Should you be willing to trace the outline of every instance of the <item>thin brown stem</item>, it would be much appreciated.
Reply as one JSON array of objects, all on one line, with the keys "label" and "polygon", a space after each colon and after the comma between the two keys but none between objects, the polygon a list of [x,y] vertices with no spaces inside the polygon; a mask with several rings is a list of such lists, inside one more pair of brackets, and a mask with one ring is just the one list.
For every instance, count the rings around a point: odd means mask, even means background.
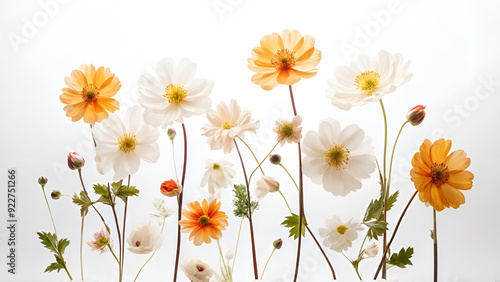
[{"label": "thin brown stem", "polygon": [[[118,236],[119,246],[119,256],[121,260],[122,254],[122,241],[121,234],[119,226],[117,212],[116,214],[115,203],[110,196],[111,204],[110,202],[113,213]],[[121,282],[122,280],[122,263],[120,260],[119,265],[119,281]],[[111,195],[112,195],[110,189],[109,182],[108,184],[108,194]]]},{"label": "thin brown stem", "polygon": [[332,265],[329,260],[326,254],[321,246],[321,245],[314,235],[312,231],[310,229],[308,225],[306,225],[306,228],[313,239],[323,255],[332,273],[333,279],[336,280],[336,277],[335,272]]},{"label": "thin brown stem", "polygon": [[415,191],[415,192],[410,199],[403,211],[396,225],[393,233],[387,245],[387,248],[385,249],[375,275],[373,279],[376,280],[380,271],[381,270],[383,265],[386,260],[386,256],[389,249],[397,232],[400,225],[405,214],[416,195],[417,195],[418,191]]},{"label": "thin brown stem", "polygon": [[438,255],[437,236],[437,226],[436,215],[436,211],[437,210],[433,209],[433,228],[434,226],[433,235],[433,241],[434,253],[434,282],[437,282],[438,280]]},{"label": "thin brown stem", "polygon": [[92,138],[93,140],[94,147],[96,147],[96,142],[92,131],[92,127],[93,127],[91,123],[90,125]]},{"label": "thin brown stem", "polygon": [[254,234],[252,218],[251,202],[251,198],[249,188],[249,183],[246,172],[242,156],[238,146],[236,140],[234,140],[234,143],[238,153],[241,162],[242,168],[243,171],[246,184],[247,191],[248,205],[248,216],[250,228],[251,242],[252,250],[253,262],[254,274],[255,280],[258,280],[258,270],[257,265],[256,252]]},{"label": "thin brown stem", "polygon": [[[182,218],[182,209],[183,195],[185,190],[185,186],[184,185],[186,172],[187,158],[187,140],[186,129],[184,123],[182,124],[184,143],[184,156],[183,169],[181,181],[182,191],[178,196],[178,220],[179,222]],[[174,275],[173,282],[177,281],[177,277],[179,261],[180,257],[181,236],[180,232],[181,228],[180,224],[177,224],[177,239],[176,254],[174,270]]]},{"label": "thin brown stem", "polygon": [[[124,213],[123,220],[123,224],[122,229],[123,239],[121,243],[122,245],[121,247],[123,251],[122,250],[121,257],[121,270],[123,274],[124,269],[125,245],[125,234],[126,222],[128,206],[128,195],[125,199]],[[130,185],[131,176],[129,173],[128,179],[127,190],[129,189]]]},{"label": "thin brown stem", "polygon": [[[96,212],[98,214],[105,226],[108,230],[108,232],[110,231],[109,228],[106,223],[102,215],[101,214],[94,205],[92,202],[91,205]],[[81,169],[78,169],[79,176],[80,180],[83,190],[88,197],[88,193],[85,187],[82,176]]]}]

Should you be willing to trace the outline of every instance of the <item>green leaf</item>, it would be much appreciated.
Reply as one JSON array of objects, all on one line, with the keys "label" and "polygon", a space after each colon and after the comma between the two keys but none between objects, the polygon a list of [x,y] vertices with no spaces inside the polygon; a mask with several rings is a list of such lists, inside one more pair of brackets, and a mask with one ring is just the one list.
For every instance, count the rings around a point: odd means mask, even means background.
[{"label": "green leaf", "polygon": [[[299,234],[299,216],[296,214],[292,213],[292,215],[290,216],[285,217],[285,220],[280,224],[285,226],[286,228],[290,228],[289,233],[289,237],[294,236],[294,240],[298,238]],[[305,217],[303,217],[302,224],[302,236],[306,237],[305,236],[306,227],[307,223]]]},{"label": "green leaf", "polygon": [[58,252],[57,243],[57,236],[54,234],[49,233],[51,232],[37,232],[37,233],[42,244],[46,248],[50,250],[51,252],[56,253]]},{"label": "green leaf", "polygon": [[55,271],[59,272],[62,269],[64,269],[64,265],[61,264],[56,262],[51,263],[47,268],[46,268],[44,272],[50,272]]},{"label": "green leaf", "polygon": [[378,221],[372,220],[373,221],[365,222],[364,223],[369,229],[367,233],[367,236],[371,239],[378,240],[378,236],[384,235],[383,234],[386,229],[387,231],[387,222],[382,221]]},{"label": "green leaf", "polygon": [[70,241],[66,238],[61,238],[63,239],[59,240],[58,245],[58,250],[61,255],[65,253],[64,252],[66,248],[70,243]]},{"label": "green leaf", "polygon": [[[374,220],[380,221],[383,219],[383,215],[384,199],[382,194],[379,199],[373,200],[370,203],[365,213],[364,220],[362,221],[366,222],[370,221],[372,219],[376,219]],[[391,209],[394,205],[399,195],[399,191],[397,191],[391,195],[387,198],[387,211],[390,211]]]},{"label": "green leaf", "polygon": [[75,193],[72,199],[74,203],[80,206],[81,216],[85,216],[88,212],[88,208],[93,204],[92,202],[86,193],[82,190],[80,193],[80,197]]},{"label": "green leaf", "polygon": [[397,200],[397,199],[399,195],[399,190],[398,190],[392,194],[388,197],[387,202],[387,211],[391,210]]},{"label": "green leaf", "polygon": [[122,185],[122,180],[118,181],[120,182],[115,182],[111,184],[111,190],[115,197],[117,197],[121,199],[125,202],[126,198],[129,196],[138,196],[138,195],[140,191],[134,186],[127,187],[126,185]]},{"label": "green leaf", "polygon": [[[233,206],[234,204],[235,208],[233,211],[235,216],[238,217],[244,218],[248,218],[249,213],[247,193],[246,186],[242,184],[240,185],[234,185],[233,191],[235,195],[233,199]],[[251,201],[251,205],[252,215],[259,207],[259,202],[257,201]]]},{"label": "green leaf", "polygon": [[97,201],[97,202],[101,202],[107,204],[111,204],[110,197],[108,189],[108,186],[103,184],[95,184],[93,185],[94,191],[94,193],[101,196]]},{"label": "green leaf", "polygon": [[45,272],[51,272],[56,270],[58,273],[62,269],[66,268],[66,263],[62,256],[66,248],[70,243],[70,242],[67,238],[63,238],[60,240],[57,239],[57,235],[53,234],[49,232],[37,232],[37,233],[42,244],[53,253],[56,260],[56,262],[51,263],[45,270]]},{"label": "green leaf", "polygon": [[390,258],[387,261],[388,264],[402,268],[406,268],[407,265],[412,265],[412,262],[409,260],[413,257],[414,250],[412,247],[408,247],[406,250],[403,248],[397,253],[392,254]]}]

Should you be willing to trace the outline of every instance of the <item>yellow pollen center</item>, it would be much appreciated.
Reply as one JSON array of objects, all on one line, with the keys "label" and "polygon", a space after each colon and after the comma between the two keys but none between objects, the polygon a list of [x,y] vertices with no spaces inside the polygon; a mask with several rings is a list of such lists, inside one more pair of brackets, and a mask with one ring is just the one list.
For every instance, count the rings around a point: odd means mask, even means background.
[{"label": "yellow pollen center", "polygon": [[431,175],[433,183],[439,188],[440,187],[444,184],[447,183],[450,178],[450,175],[448,167],[443,163],[439,163],[441,164],[434,163],[431,168]]},{"label": "yellow pollen center", "polygon": [[339,225],[338,227],[337,225],[337,232],[343,235],[344,234],[346,233],[349,228],[347,226],[343,225]]},{"label": "yellow pollen center", "polygon": [[220,169],[220,165],[216,163],[213,164],[213,169],[215,170],[219,170]]},{"label": "yellow pollen center", "polygon": [[342,170],[346,169],[349,160],[349,156],[350,152],[343,144],[334,144],[329,147],[329,148],[325,153],[325,161],[330,165],[334,167],[338,170]]},{"label": "yellow pollen center", "polygon": [[168,84],[165,89],[165,93],[163,96],[167,98],[168,102],[172,104],[180,104],[187,96],[187,90],[184,89],[184,87],[176,84]]},{"label": "yellow pollen center", "polygon": [[235,125],[233,121],[229,120],[228,121],[224,121],[221,127],[224,129],[228,129],[226,130],[233,128]]},{"label": "yellow pollen center", "polygon": [[108,239],[104,237],[99,238],[96,242],[96,244],[100,246],[104,246],[108,244]]},{"label": "yellow pollen center", "polygon": [[121,151],[127,153],[134,151],[138,142],[136,137],[135,134],[131,133],[127,133],[118,139],[119,149]]},{"label": "yellow pollen center", "polygon": [[276,70],[284,70],[292,68],[296,63],[295,53],[292,51],[288,49],[281,49],[276,52],[271,59],[271,63],[275,66]]},{"label": "yellow pollen center", "polygon": [[87,102],[94,102],[94,101],[97,97],[99,93],[99,89],[94,86],[91,83],[83,88],[81,93],[82,95],[83,100]]},{"label": "yellow pollen center", "polygon": [[372,71],[368,71],[362,73],[355,78],[355,82],[354,84],[358,90],[369,96],[373,94],[372,93],[378,89],[380,80],[380,76],[381,75],[376,72]]},{"label": "yellow pollen center", "polygon": [[291,137],[293,135],[294,131],[293,125],[289,123],[284,123],[286,124],[282,124],[279,128],[279,134],[285,137]]},{"label": "yellow pollen center", "polygon": [[204,215],[200,217],[198,221],[201,225],[205,226],[205,225],[209,224],[210,220],[210,218],[206,215]]}]

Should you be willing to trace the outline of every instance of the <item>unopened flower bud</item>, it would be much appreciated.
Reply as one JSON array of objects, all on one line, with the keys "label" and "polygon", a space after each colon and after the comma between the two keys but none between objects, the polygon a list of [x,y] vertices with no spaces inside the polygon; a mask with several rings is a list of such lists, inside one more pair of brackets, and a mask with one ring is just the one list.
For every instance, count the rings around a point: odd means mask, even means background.
[{"label": "unopened flower bud", "polygon": [[167,134],[170,140],[173,141],[173,139],[174,139],[176,135],[176,131],[172,128],[170,128],[167,130]]},{"label": "unopened flower bud", "polygon": [[53,190],[51,193],[51,198],[55,200],[58,200],[61,196],[61,192],[58,190]]},{"label": "unopened flower bud", "polygon": [[230,249],[226,251],[224,255],[224,257],[228,260],[230,260],[234,258],[234,251]]},{"label": "unopened flower bud", "polygon": [[427,107],[420,105],[414,107],[407,113],[406,117],[408,122],[415,126],[419,125],[424,120],[425,116],[425,108]]},{"label": "unopened flower bud", "polygon": [[277,165],[280,164],[281,160],[281,156],[278,154],[273,154],[269,157],[269,161],[273,164]]},{"label": "unopened flower bud", "polygon": [[161,185],[160,190],[163,195],[170,197],[174,197],[178,195],[182,192],[182,187],[180,183],[171,179],[167,181],[164,181]]},{"label": "unopened flower bud", "polygon": [[283,243],[282,239],[278,238],[280,239],[276,239],[273,243],[274,248],[279,250],[282,247]]},{"label": "unopened flower bud", "polygon": [[376,243],[373,243],[373,244],[365,249],[365,254],[369,257],[371,258],[376,257],[379,251],[379,249]]},{"label": "unopened flower bud", "polygon": [[42,176],[38,178],[38,183],[43,187],[47,184],[48,180],[46,177]]},{"label": "unopened flower bud", "polygon": [[85,164],[85,159],[75,152],[70,152],[67,157],[68,167],[72,170],[78,170],[82,168]]}]

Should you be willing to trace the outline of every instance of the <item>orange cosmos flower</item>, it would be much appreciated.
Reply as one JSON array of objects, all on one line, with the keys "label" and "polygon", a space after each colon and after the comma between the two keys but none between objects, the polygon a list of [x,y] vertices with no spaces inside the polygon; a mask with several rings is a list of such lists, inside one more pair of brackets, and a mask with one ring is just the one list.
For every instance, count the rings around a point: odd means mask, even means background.
[{"label": "orange cosmos flower", "polygon": [[319,62],[321,58],[321,52],[314,47],[315,39],[310,36],[302,36],[300,32],[296,30],[290,31],[285,29],[281,35],[274,33],[264,36],[260,42],[260,47],[257,47],[252,50],[252,58],[248,59],[250,70],[257,72],[252,78],[252,82],[259,85],[265,90],[271,90],[279,84],[291,85],[297,82],[303,78],[311,78],[315,76],[317,70],[316,66]]},{"label": "orange cosmos flower", "polygon": [[100,122],[108,117],[108,112],[113,112],[119,109],[119,105],[118,101],[112,98],[120,88],[121,84],[118,78],[111,72],[109,68],[100,67],[96,70],[93,65],[81,65],[79,70],[73,70],[70,77],[65,77],[65,82],[68,88],[62,88],[63,94],[60,95],[60,101],[67,105],[63,108],[66,112],[66,116],[71,117],[73,121],[78,121],[83,117],[84,122],[92,124],[96,122]]},{"label": "orange cosmos flower", "polygon": [[211,238],[218,240],[223,236],[221,230],[225,230],[225,227],[228,226],[227,216],[224,212],[219,211],[221,203],[214,199],[209,205],[206,199],[204,199],[201,206],[198,201],[189,202],[188,205],[189,210],[183,209],[182,213],[187,219],[178,221],[182,227],[181,231],[185,233],[190,233],[189,240],[193,240],[194,245],[199,246],[203,243],[211,243]]},{"label": "orange cosmos flower", "polygon": [[422,202],[431,204],[435,210],[440,211],[448,207],[458,208],[460,205],[465,203],[465,198],[460,190],[468,190],[472,188],[473,173],[464,170],[469,166],[471,161],[463,150],[459,150],[449,153],[452,144],[451,140],[440,139],[432,143],[427,138],[420,147],[420,151],[415,154],[412,160],[413,169],[410,170],[411,179],[419,193],[419,197]]}]

